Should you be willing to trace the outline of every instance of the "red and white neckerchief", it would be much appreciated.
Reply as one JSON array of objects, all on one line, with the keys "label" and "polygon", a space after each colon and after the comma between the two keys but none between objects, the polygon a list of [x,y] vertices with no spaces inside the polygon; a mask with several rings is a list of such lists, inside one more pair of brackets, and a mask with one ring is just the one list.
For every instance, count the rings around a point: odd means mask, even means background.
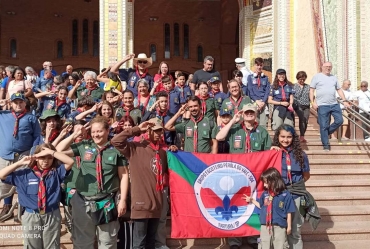
[{"label": "red and white neckerchief", "polygon": [[243,99],[243,96],[240,95],[237,101],[235,102],[232,96],[230,96],[230,100],[232,104],[234,107],[234,114],[237,114],[239,110],[238,109],[240,104]]},{"label": "red and white neckerchief", "polygon": [[292,183],[291,167],[291,159],[289,153],[291,150],[283,148],[281,148],[284,153],[285,153],[286,157],[287,172],[287,176],[290,183],[291,185]]},{"label": "red and white neckerchief", "polygon": [[203,116],[206,114],[207,108],[206,101],[209,97],[210,98],[209,94],[205,95],[207,96],[203,96],[199,95],[199,97],[201,101],[201,108]]},{"label": "red and white neckerchief", "polygon": [[198,132],[197,130],[198,126],[197,126],[199,122],[203,119],[203,115],[201,112],[200,115],[196,118],[195,119],[192,115],[190,118],[192,122],[193,120],[194,124],[194,128],[193,141],[194,152],[198,152]]},{"label": "red and white neckerchief", "polygon": [[138,69],[138,67],[136,67],[136,73],[138,77],[139,75],[139,78],[145,78],[148,72],[148,69],[145,69],[144,73],[142,74],[141,75]]},{"label": "red and white neckerchief", "polygon": [[269,234],[273,233],[272,232],[272,213],[273,199],[275,195],[272,191],[269,191],[268,203],[266,215],[266,226],[269,231]]},{"label": "red and white neckerchief", "polygon": [[13,111],[12,110],[12,114],[15,119],[15,122],[13,132],[13,137],[17,137],[18,132],[19,128],[19,121],[23,116],[27,114],[27,110],[22,111],[24,112],[18,114],[18,115]]},{"label": "red and white neckerchief", "polygon": [[161,148],[161,146],[159,142],[158,142],[155,144],[151,142],[150,141],[149,146],[155,151],[156,165],[156,172],[157,170],[156,179],[156,190],[159,191],[163,191],[163,169],[160,157],[159,151]]},{"label": "red and white neckerchief", "polygon": [[97,88],[98,90],[98,87],[95,83],[94,86],[91,87],[87,85],[85,86],[88,91],[87,94],[88,95],[90,96],[92,91],[96,90]]},{"label": "red and white neckerchief", "polygon": [[38,193],[38,205],[39,213],[41,214],[45,214],[46,210],[46,202],[47,204],[46,195],[46,188],[45,179],[48,175],[51,170],[52,169],[45,169],[42,171],[38,168],[36,164],[32,167],[32,169],[35,175],[39,178]]},{"label": "red and white neckerchief", "polygon": [[253,125],[253,126],[252,130],[247,129],[247,128],[244,122],[242,122],[241,125],[242,127],[245,132],[245,153],[249,153],[252,152],[250,138],[251,131],[256,130],[258,125],[258,124],[256,121]]},{"label": "red and white neckerchief", "polygon": [[134,106],[128,107],[124,106],[122,107],[125,112],[126,112],[125,115],[126,116],[130,116],[130,112],[135,108]]},{"label": "red and white neckerchief", "polygon": [[279,85],[281,88],[282,101],[286,101],[287,100],[286,95],[284,88],[284,85],[287,83],[283,82],[280,82],[279,80]]},{"label": "red and white neckerchief", "polygon": [[[144,114],[148,105],[150,99],[150,95],[148,95],[148,96],[144,103],[143,104],[142,114]],[[137,107],[140,107],[142,103],[141,98],[144,98],[139,92],[138,97],[138,103]]]}]

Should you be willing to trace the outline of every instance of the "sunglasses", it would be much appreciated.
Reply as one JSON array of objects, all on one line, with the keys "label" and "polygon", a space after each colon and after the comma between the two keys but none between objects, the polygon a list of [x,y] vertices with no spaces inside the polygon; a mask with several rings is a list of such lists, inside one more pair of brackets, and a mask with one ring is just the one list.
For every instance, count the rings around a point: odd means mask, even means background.
[{"label": "sunglasses", "polygon": [[143,64],[147,64],[147,61],[138,61],[138,63]]}]

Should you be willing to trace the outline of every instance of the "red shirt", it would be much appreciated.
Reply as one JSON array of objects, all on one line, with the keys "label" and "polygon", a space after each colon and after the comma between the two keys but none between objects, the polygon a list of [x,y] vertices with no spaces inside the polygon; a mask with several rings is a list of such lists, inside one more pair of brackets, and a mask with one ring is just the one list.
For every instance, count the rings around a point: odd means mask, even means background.
[{"label": "red shirt", "polygon": [[[154,78],[154,82],[158,80],[160,81],[159,85],[156,87],[158,88],[156,88],[154,93],[160,92],[161,91],[165,91],[165,90],[161,81],[162,77],[162,75],[160,74],[155,74]],[[175,87],[174,80],[172,76],[173,75],[169,75],[170,78],[172,82],[173,88]]]}]

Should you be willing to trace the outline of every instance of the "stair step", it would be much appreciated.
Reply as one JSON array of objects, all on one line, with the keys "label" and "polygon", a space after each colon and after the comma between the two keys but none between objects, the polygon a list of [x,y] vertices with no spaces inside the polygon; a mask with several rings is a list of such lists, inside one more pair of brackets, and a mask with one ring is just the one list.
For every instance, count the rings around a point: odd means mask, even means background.
[{"label": "stair step", "polygon": [[370,179],[346,179],[344,176],[343,179],[338,180],[334,179],[331,179],[330,181],[326,179],[322,180],[310,180],[306,182],[306,186],[310,191],[319,190],[324,191],[329,188],[332,191],[346,191],[350,190],[359,191],[370,191]]},{"label": "stair step", "polygon": [[326,169],[318,168],[314,168],[310,170],[311,177],[309,181],[308,182],[312,180],[324,180],[335,179],[339,180],[345,178],[346,180],[353,179],[370,179],[370,168],[351,168],[353,169],[345,168],[346,169],[340,168],[332,168]]},{"label": "stair step", "polygon": [[[351,148],[354,150],[370,150],[370,142],[366,142],[363,140],[352,140],[342,141],[340,144],[337,140],[331,139],[330,142],[331,147],[332,151],[338,149],[342,150],[344,149]],[[307,143],[301,143],[303,149],[308,150],[312,150],[323,149],[323,147],[321,141],[319,137],[315,138],[317,139],[307,139]]]},{"label": "stair step", "polygon": [[341,221],[369,221],[370,219],[370,210],[368,205],[354,205],[348,206],[349,205],[338,206],[328,206],[320,205],[319,208],[320,214],[323,222],[324,221],[330,221],[334,222]]},{"label": "stair step", "polygon": [[315,169],[331,169],[335,168],[342,169],[348,169],[350,172],[350,169],[355,169],[370,168],[370,159],[356,159],[352,158],[346,159],[313,159],[309,160],[310,166],[310,168]]},{"label": "stair step", "polygon": [[305,241],[325,241],[329,240],[331,241],[350,240],[355,238],[361,240],[365,240],[369,239],[370,235],[370,221],[339,221],[335,222],[329,221],[322,221],[320,223],[315,231],[312,231],[310,225],[306,222],[302,227],[301,232],[303,237]]},{"label": "stair step", "polygon": [[353,158],[360,159],[366,159],[370,160],[370,152],[365,150],[360,150],[345,149],[341,150],[333,150],[329,152],[327,152],[323,150],[313,150],[305,151],[309,159],[349,159]]},{"label": "stair step", "polygon": [[353,205],[370,205],[370,191],[341,191],[343,192],[335,191],[327,191],[317,190],[311,191],[309,188],[308,190],[313,196],[318,206],[318,207],[325,206],[348,206],[349,208]]},{"label": "stair step", "polygon": [[346,240],[342,241],[306,241],[305,240],[303,249],[343,249],[356,248],[361,249],[368,248],[370,244],[370,240]]}]

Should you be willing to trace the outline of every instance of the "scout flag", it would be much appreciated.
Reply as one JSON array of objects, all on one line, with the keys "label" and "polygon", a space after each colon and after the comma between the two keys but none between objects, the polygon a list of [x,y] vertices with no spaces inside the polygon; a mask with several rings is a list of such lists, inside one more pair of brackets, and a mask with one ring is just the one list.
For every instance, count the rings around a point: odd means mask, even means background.
[{"label": "scout flag", "polygon": [[248,204],[243,198],[243,193],[256,199],[263,193],[263,184],[260,180],[261,173],[271,167],[276,167],[280,172],[282,155],[280,151],[270,150],[262,152],[256,152],[245,154],[212,154],[181,152],[173,153],[167,152],[170,177],[171,217],[172,226],[171,233],[171,238],[203,238],[236,237],[258,235],[260,230],[259,211],[253,204]]}]

